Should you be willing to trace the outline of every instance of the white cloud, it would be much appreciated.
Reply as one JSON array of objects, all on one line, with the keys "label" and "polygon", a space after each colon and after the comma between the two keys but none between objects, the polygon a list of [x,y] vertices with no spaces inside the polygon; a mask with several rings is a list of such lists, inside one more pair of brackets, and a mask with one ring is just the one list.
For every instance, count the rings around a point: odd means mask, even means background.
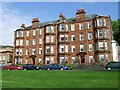
[{"label": "white cloud", "polygon": [[17,8],[12,7],[12,3],[0,3],[2,7],[0,7],[1,12],[0,13],[0,19],[1,17],[0,26],[0,32],[1,36],[0,34],[1,37],[0,38],[2,38],[2,43],[0,39],[0,44],[5,45],[13,45],[14,43],[14,31],[19,28],[22,23],[25,23],[27,26],[30,25],[31,21],[30,20],[31,18],[27,16],[23,15],[21,15],[23,14],[16,9]]}]

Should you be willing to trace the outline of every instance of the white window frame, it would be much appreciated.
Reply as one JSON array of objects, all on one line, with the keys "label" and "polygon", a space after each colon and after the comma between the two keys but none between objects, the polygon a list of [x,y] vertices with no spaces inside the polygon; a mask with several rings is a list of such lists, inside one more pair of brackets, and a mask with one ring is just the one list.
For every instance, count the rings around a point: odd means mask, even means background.
[{"label": "white window frame", "polygon": [[[50,46],[46,46],[46,54],[50,54],[51,51],[50,48]],[[48,48],[50,51],[48,52],[47,53]]]},{"label": "white window frame", "polygon": [[90,63],[94,62],[94,60],[93,56],[89,56],[89,61]]},{"label": "white window frame", "polygon": [[97,24],[98,26],[102,26],[102,18],[98,18],[97,20]]},{"label": "white window frame", "polygon": [[54,26],[51,26],[51,33],[54,33]]},{"label": "white window frame", "polygon": [[89,44],[89,51],[93,51],[93,47],[92,44]]},{"label": "white window frame", "polygon": [[71,35],[71,41],[76,41],[72,39],[75,38],[75,35]]},{"label": "white window frame", "polygon": [[43,58],[39,57],[39,63],[42,64],[42,59]]},{"label": "white window frame", "polygon": [[16,55],[19,55],[19,49],[16,49]]},{"label": "white window frame", "polygon": [[[76,50],[75,49],[75,45],[71,45],[71,51],[73,54]],[[75,51],[74,52],[74,50],[75,50]]]},{"label": "white window frame", "polygon": [[75,24],[71,24],[71,31],[75,31]]},{"label": "white window frame", "polygon": [[68,35],[65,35],[65,41],[68,41]]},{"label": "white window frame", "polygon": [[105,50],[108,50],[108,42],[105,42]]},{"label": "white window frame", "polygon": [[50,58],[50,63],[53,64],[54,62],[54,57],[52,55]]},{"label": "white window frame", "polygon": [[[105,59],[104,54],[100,54],[99,57],[101,61],[104,62]],[[103,57],[104,60],[101,59]]]},{"label": "white window frame", "polygon": [[104,42],[99,42],[99,50],[104,50]]},{"label": "white window frame", "polygon": [[29,62],[28,58],[26,58],[26,64],[30,63]]},{"label": "white window frame", "polygon": [[[82,44],[80,44],[80,52],[85,52],[84,51],[84,45]],[[82,50],[83,48],[83,51]]]},{"label": "white window frame", "polygon": [[59,29],[60,31],[64,31],[65,29],[65,25],[64,24],[60,24],[60,28]]},{"label": "white window frame", "polygon": [[36,48],[32,49],[32,55],[35,55],[35,49]]},{"label": "white window frame", "polygon": [[20,44],[19,42],[20,46],[23,46],[23,40],[19,40]]},{"label": "white window frame", "polygon": [[46,43],[49,43],[50,41],[50,35],[46,35]]},{"label": "white window frame", "polygon": [[88,40],[92,40],[92,32],[89,32],[88,35]]},{"label": "white window frame", "polygon": [[84,27],[82,22],[81,24],[80,22],[79,26],[79,30],[83,30]]},{"label": "white window frame", "polygon": [[29,44],[29,40],[26,40],[26,46],[30,45]]},{"label": "white window frame", "polygon": [[64,64],[65,59],[64,56],[60,56],[60,64]]},{"label": "white window frame", "polygon": [[35,45],[36,43],[36,39],[33,39],[32,45]]},{"label": "white window frame", "polygon": [[19,46],[19,40],[16,40],[16,46]]},{"label": "white window frame", "polygon": [[51,29],[50,31],[50,26],[46,26],[46,33],[50,33]]},{"label": "white window frame", "polygon": [[39,44],[42,44],[42,38],[39,39]]},{"label": "white window frame", "polygon": [[75,56],[72,56],[72,64],[76,63],[75,62]]},{"label": "white window frame", "polygon": [[22,55],[22,49],[19,49],[19,55]]},{"label": "white window frame", "polygon": [[[60,41],[64,41],[65,40],[65,36],[60,34],[60,39]],[[62,38],[64,38],[64,40],[61,39]]]},{"label": "white window frame", "polygon": [[51,36],[51,43],[54,43],[54,36]]},{"label": "white window frame", "polygon": [[36,34],[36,30],[33,30],[33,36],[37,35]]},{"label": "white window frame", "polygon": [[65,45],[65,52],[68,53],[68,45]]},{"label": "white window frame", "polygon": [[87,23],[88,27],[88,29],[91,29],[92,27],[92,21],[91,21]]},{"label": "white window frame", "polygon": [[107,31],[105,30],[103,30],[103,36],[106,37],[107,37]]},{"label": "white window frame", "polygon": [[84,34],[82,33],[80,33],[80,40],[84,40]]},{"label": "white window frame", "polygon": [[53,47],[52,45],[50,49],[52,50],[50,50],[53,55],[54,51]]},{"label": "white window frame", "polygon": [[50,57],[46,57],[46,64],[50,64]]},{"label": "white window frame", "polygon": [[103,20],[104,24],[102,25],[106,26],[106,19],[104,18]]},{"label": "white window frame", "polygon": [[[103,37],[103,30],[98,30],[98,38]],[[101,33],[102,36],[100,36]]]},{"label": "white window frame", "polygon": [[28,55],[29,54],[29,50],[27,48],[26,50],[26,55]]},{"label": "white window frame", "polygon": [[[60,53],[66,52],[65,51],[64,45],[60,45]],[[63,52],[62,50],[63,48]]]},{"label": "white window frame", "polygon": [[39,53],[41,56],[42,52],[42,48],[39,48]]},{"label": "white window frame", "polygon": [[42,35],[43,31],[41,28],[39,31],[40,35]]},{"label": "white window frame", "polygon": [[66,24],[65,27],[66,29],[64,30],[68,31],[68,24]]},{"label": "white window frame", "polygon": [[26,33],[27,38],[30,34],[30,32],[28,30]]}]

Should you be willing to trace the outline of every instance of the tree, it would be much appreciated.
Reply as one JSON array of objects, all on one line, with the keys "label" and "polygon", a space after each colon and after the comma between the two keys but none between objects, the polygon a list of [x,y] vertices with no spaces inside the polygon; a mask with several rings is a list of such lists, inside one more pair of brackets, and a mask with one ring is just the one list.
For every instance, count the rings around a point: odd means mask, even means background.
[{"label": "tree", "polygon": [[116,40],[120,46],[120,19],[117,21],[112,21],[112,25],[113,35],[114,40]]}]

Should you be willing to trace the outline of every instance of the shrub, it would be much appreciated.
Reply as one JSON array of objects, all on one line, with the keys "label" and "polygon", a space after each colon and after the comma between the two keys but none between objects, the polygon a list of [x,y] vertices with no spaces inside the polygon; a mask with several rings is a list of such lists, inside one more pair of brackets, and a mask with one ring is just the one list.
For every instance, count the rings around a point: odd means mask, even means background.
[{"label": "shrub", "polygon": [[84,64],[77,65],[75,68],[75,70],[105,70],[104,64],[102,63],[90,63],[92,64],[82,63]]},{"label": "shrub", "polygon": [[67,66],[70,70],[74,68],[74,65],[72,64],[67,64]]}]

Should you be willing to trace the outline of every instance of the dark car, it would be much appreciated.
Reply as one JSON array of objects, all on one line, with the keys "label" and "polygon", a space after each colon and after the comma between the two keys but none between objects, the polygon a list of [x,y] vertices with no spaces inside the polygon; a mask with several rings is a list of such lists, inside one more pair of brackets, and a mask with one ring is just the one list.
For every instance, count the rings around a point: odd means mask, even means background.
[{"label": "dark car", "polygon": [[40,68],[41,67],[31,64],[26,64],[24,65],[23,66],[23,70],[39,70]]},{"label": "dark car", "polygon": [[107,70],[120,70],[120,62],[110,62],[106,64],[105,67]]},{"label": "dark car", "polygon": [[68,67],[67,66],[63,66],[58,64],[51,64],[44,67],[46,68],[44,69],[49,70],[68,70]]},{"label": "dark car", "polygon": [[6,66],[6,70],[22,70],[22,67],[20,66],[12,65],[8,65],[10,66]]}]

